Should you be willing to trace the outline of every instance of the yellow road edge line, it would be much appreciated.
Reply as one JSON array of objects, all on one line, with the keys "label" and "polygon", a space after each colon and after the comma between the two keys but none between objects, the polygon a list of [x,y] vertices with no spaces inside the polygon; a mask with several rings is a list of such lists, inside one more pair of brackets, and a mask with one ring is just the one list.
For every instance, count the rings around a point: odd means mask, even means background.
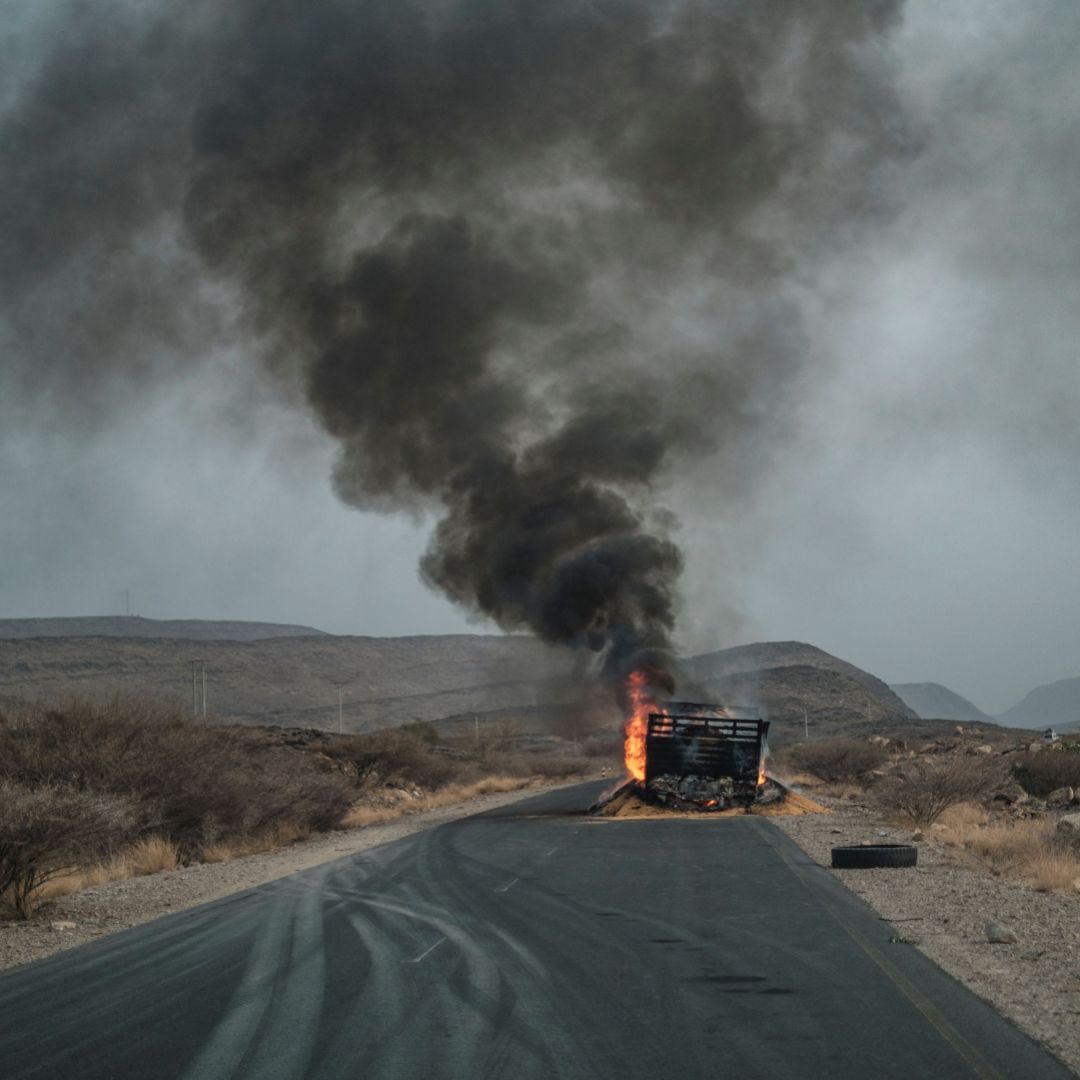
[{"label": "yellow road edge line", "polygon": [[935,1005],[918,990],[880,951],[877,946],[846,924],[826,894],[811,888],[805,877],[804,869],[794,862],[782,846],[774,844],[767,830],[759,829],[759,823],[755,821],[755,829],[761,831],[767,845],[777,853],[801,883],[846,933],[890,980],[946,1042],[961,1056],[980,1080],[1003,1080],[1002,1076],[982,1056],[949,1022]]}]

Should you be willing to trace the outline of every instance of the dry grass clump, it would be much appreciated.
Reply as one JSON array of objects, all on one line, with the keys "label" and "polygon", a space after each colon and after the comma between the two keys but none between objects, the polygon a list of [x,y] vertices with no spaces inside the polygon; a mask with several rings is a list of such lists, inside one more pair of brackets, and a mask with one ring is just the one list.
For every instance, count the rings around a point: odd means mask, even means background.
[{"label": "dry grass clump", "polygon": [[1034,889],[1041,892],[1061,891],[1065,892],[1080,891],[1080,859],[1072,851],[1052,850],[1033,852],[1026,860],[1025,875]]},{"label": "dry grass clump", "polygon": [[130,876],[145,876],[164,871],[176,869],[179,863],[179,853],[176,845],[166,838],[159,836],[147,836],[137,841],[124,857]]},{"label": "dry grass clump", "polygon": [[978,857],[993,874],[1024,882],[1038,891],[1075,891],[1080,883],[1080,855],[1058,835],[1053,818],[990,821],[985,811],[969,805],[955,807],[942,817],[938,828],[939,836],[944,842],[967,851]]},{"label": "dry grass clump", "polygon": [[238,836],[206,845],[201,851],[200,861],[206,863],[219,863],[242,857],[274,851],[293,843],[309,839],[312,829],[291,823],[281,823],[273,827],[251,834]]},{"label": "dry grass clump", "polygon": [[837,784],[856,784],[864,781],[887,760],[888,754],[883,747],[863,740],[845,737],[839,737],[810,742],[798,743],[785,747],[777,756],[777,767],[790,772],[809,773],[826,782]]},{"label": "dry grass clump", "polygon": [[43,901],[135,876],[146,876],[163,871],[176,869],[179,864],[179,855],[176,846],[164,838],[152,836],[142,838],[129,848],[87,869],[68,872],[45,884],[37,893],[37,900]]}]

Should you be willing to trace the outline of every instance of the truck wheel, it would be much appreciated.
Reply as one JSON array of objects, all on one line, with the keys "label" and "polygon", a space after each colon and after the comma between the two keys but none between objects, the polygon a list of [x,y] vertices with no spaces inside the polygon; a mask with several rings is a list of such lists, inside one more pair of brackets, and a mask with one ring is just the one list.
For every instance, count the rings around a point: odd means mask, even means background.
[{"label": "truck wheel", "polygon": [[832,856],[831,864],[833,868],[850,869],[885,868],[890,867],[914,867],[917,863],[917,848],[911,845],[899,844],[873,844],[875,845],[834,847],[831,852]]}]

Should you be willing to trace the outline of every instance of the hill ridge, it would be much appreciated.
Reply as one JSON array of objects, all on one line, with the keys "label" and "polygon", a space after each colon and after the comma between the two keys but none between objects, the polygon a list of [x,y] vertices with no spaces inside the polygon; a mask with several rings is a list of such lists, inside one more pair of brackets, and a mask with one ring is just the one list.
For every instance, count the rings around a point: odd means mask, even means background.
[{"label": "hill ridge", "polygon": [[890,684],[890,688],[923,719],[943,719],[961,722],[994,722],[994,718],[980,710],[974,703],[942,684],[933,682]]},{"label": "hill ridge", "polygon": [[134,615],[105,615],[101,616],[44,617],[38,618],[0,618],[0,639],[9,640],[40,638],[128,638],[146,640],[224,640],[249,641],[285,637],[329,636],[323,631],[308,626],[246,620],[155,619]]}]

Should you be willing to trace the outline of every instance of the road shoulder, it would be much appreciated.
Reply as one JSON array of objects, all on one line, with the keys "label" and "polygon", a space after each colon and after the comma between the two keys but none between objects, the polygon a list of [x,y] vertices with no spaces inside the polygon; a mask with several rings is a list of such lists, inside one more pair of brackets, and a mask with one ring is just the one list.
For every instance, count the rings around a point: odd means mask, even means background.
[{"label": "road shoulder", "polygon": [[[1080,898],[1059,893],[1040,893],[1021,885],[996,879],[969,863],[961,853],[934,842],[921,842],[916,869],[827,870],[895,929],[897,947],[913,946],[1057,1056],[1075,1073],[1080,1071]],[[776,818],[771,822],[794,841],[818,864],[828,869],[832,846],[882,840],[908,842],[911,832],[889,827],[866,808],[839,804],[828,816]],[[990,944],[983,929],[989,919],[1013,928],[1019,940],[1014,944]]]}]

